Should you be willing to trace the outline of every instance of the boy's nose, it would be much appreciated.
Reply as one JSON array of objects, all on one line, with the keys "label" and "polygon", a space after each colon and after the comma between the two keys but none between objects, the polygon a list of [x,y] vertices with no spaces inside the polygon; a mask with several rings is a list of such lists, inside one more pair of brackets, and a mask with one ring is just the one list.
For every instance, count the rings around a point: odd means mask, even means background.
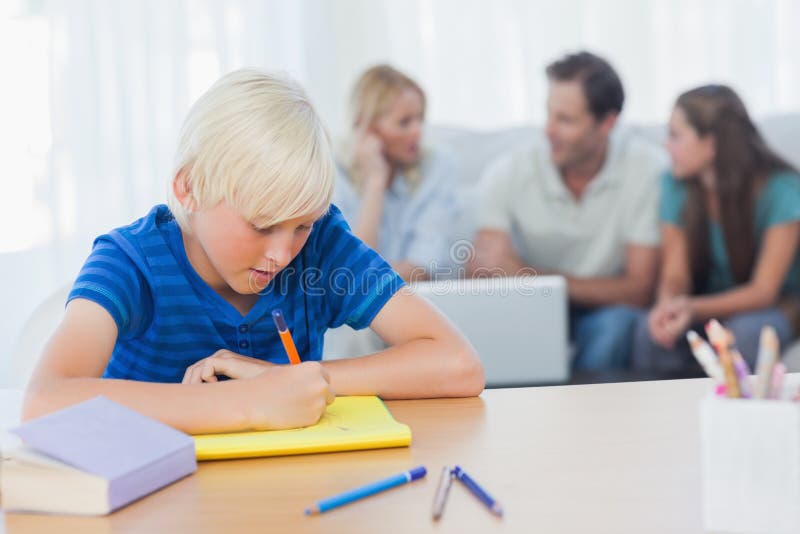
[{"label": "boy's nose", "polygon": [[274,263],[274,267],[281,269],[288,265],[291,260],[292,253],[291,240],[286,243],[281,242],[279,243],[272,242],[265,251],[265,256],[269,262]]}]

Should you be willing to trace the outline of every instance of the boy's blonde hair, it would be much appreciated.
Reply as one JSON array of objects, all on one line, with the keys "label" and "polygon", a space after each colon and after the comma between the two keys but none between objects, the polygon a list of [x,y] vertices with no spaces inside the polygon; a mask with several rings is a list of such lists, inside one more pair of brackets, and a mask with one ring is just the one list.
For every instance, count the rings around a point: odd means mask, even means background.
[{"label": "boy's blonde hair", "polygon": [[[185,172],[189,188],[198,208],[212,206],[223,200],[248,220],[262,228],[290,219],[306,216],[326,208],[331,200],[335,170],[329,138],[318,116],[301,87],[290,79],[243,68],[222,77],[193,105],[183,124],[177,155],[176,172]],[[171,210],[181,228],[188,229],[188,213],[170,189],[168,200]]]}]

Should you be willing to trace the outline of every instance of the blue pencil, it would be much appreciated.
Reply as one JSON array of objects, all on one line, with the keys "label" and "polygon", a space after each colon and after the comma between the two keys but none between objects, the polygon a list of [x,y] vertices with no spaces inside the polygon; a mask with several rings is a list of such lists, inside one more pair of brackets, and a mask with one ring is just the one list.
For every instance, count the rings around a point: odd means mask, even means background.
[{"label": "blue pencil", "polygon": [[386,490],[418,479],[423,478],[426,474],[426,470],[424,466],[420,466],[401,473],[378,481],[317,502],[314,507],[305,510],[305,515],[319,514],[338,507]]},{"label": "blue pencil", "polygon": [[458,479],[482,502],[486,505],[490,512],[498,516],[502,516],[503,512],[502,507],[468,475],[463,469],[456,465],[453,471],[454,476]]}]

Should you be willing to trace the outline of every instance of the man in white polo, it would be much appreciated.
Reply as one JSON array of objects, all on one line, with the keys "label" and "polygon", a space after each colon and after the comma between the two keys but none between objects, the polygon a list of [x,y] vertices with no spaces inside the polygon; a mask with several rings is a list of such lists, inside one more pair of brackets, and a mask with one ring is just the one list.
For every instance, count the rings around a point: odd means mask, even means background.
[{"label": "man in white polo", "polygon": [[491,165],[484,176],[474,257],[469,266],[472,277],[501,273],[511,276],[532,271],[542,274],[562,274],[567,278],[570,302],[570,336],[577,349],[573,367],[577,370],[606,370],[624,368],[629,364],[631,343],[638,309],[651,303],[657,272],[659,233],[657,208],[659,176],[667,166],[666,156],[657,145],[614,128],[624,100],[624,91],[618,75],[606,60],[585,51],[561,58],[547,67],[549,86],[547,105],[546,143],[536,143],[506,155]]}]

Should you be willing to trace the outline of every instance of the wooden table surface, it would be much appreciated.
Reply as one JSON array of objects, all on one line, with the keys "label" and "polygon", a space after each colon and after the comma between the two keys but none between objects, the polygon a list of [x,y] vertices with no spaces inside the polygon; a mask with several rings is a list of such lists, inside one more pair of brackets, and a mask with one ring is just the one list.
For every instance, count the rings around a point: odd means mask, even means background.
[{"label": "wooden table surface", "polygon": [[[201,463],[198,473],[143,499],[107,517],[98,518],[5,514],[0,520],[9,534],[36,532],[295,532],[393,532],[668,533],[701,533],[701,497],[698,401],[712,387],[709,379],[488,390],[478,398],[387,402],[396,419],[412,427],[412,447],[392,449]],[[428,477],[319,516],[305,517],[302,511],[320,499],[419,465],[427,466]],[[442,466],[459,464],[499,500],[506,512],[502,519],[494,518],[460,483],[453,484],[443,518],[437,524],[431,520],[431,504]]]}]

